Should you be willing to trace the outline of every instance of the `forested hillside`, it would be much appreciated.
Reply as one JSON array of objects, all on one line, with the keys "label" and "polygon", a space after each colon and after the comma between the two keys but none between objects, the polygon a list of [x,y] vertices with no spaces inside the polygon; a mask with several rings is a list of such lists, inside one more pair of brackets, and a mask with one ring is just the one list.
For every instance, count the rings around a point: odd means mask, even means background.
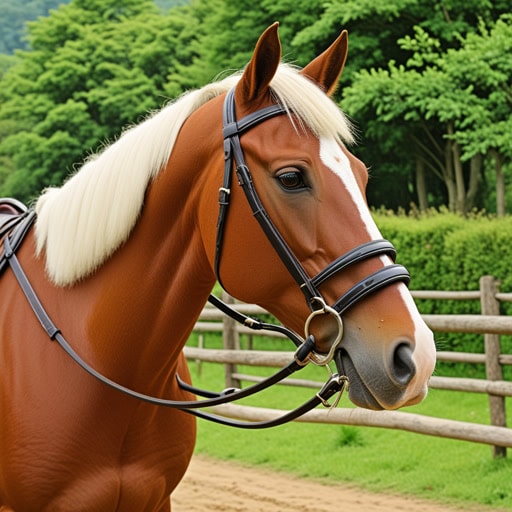
[{"label": "forested hillside", "polygon": [[[71,0],[0,0],[0,53],[7,54],[11,54],[18,49],[27,49],[27,34],[26,21],[33,21],[42,16],[47,16],[51,9],[55,9],[62,4],[68,4]],[[155,4],[163,11],[167,11],[173,7],[186,4],[190,0],[155,0]]]},{"label": "forested hillside", "polygon": [[49,10],[55,8],[62,3],[67,3],[60,0],[0,0],[0,53],[11,54],[17,49],[26,48],[26,22],[48,14]]},{"label": "forested hillside", "polygon": [[[28,201],[45,186],[60,183],[76,164],[120,133],[124,126],[140,121],[145,113],[188,89],[202,85],[245,64],[262,29],[278,19],[285,58],[301,66],[329,44],[343,27],[349,30],[349,57],[336,98],[354,121],[359,133],[358,147],[352,149],[372,169],[368,195],[370,205],[409,209],[412,202],[421,209],[446,205],[451,211],[466,212],[474,208],[504,214],[512,204],[512,144],[509,136],[512,131],[512,20],[508,1],[466,0],[462,2],[431,0],[260,0],[192,0],[171,8],[177,2],[144,0],[72,0],[68,3],[48,0],[0,0],[2,45],[0,59],[0,195],[13,195]],[[25,19],[34,19],[19,31]],[[23,48],[11,55],[15,47]]]}]

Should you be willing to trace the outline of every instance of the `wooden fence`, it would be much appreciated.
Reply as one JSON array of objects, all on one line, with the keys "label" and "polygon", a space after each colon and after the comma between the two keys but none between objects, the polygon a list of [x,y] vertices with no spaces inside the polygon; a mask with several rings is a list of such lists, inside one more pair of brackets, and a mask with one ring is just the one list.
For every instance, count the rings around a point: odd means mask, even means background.
[{"label": "wooden fence", "polygon": [[[506,397],[512,397],[512,382],[503,380],[503,366],[512,365],[512,354],[503,354],[501,350],[500,335],[512,335],[512,317],[500,316],[500,302],[512,302],[512,293],[499,293],[499,281],[490,276],[483,276],[480,280],[480,291],[411,291],[414,299],[455,300],[480,300],[481,315],[423,315],[424,320],[434,332],[480,333],[484,335],[484,353],[470,353],[441,351],[437,353],[438,361],[485,364],[486,379],[463,378],[434,376],[430,379],[429,388],[487,394],[489,401],[490,425],[462,422],[397,411],[373,411],[358,409],[313,410],[296,421],[332,423],[400,429],[425,434],[488,444],[492,446],[493,456],[506,456],[506,447],[512,447],[512,428],[506,427]],[[186,347],[185,354],[189,360],[221,363],[225,365],[226,387],[240,387],[242,381],[258,381],[259,377],[237,373],[237,364],[273,367],[282,367],[290,361],[290,352],[276,352],[249,350],[239,350],[239,335],[253,336],[255,331],[238,324],[215,309],[207,306],[203,311],[194,329],[201,337],[208,332],[222,332],[224,350],[216,350],[198,347]],[[226,405],[215,408],[220,415],[253,421],[266,420],[285,413],[278,410],[235,405]],[[264,310],[255,305],[235,304],[238,310],[248,315],[266,314]],[[322,383],[297,379],[286,379],[285,384],[318,388]],[[258,336],[282,336],[278,334],[258,331]]]}]

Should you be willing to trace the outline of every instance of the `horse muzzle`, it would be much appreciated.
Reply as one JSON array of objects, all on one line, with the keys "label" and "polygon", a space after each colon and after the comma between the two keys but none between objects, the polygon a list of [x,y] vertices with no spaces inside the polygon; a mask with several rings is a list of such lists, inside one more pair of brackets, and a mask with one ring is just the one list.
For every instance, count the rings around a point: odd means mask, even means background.
[{"label": "horse muzzle", "polygon": [[427,383],[418,378],[418,368],[415,360],[414,345],[406,340],[399,340],[387,347],[384,353],[373,354],[361,351],[360,346],[353,348],[348,340],[344,340],[342,347],[336,351],[334,359],[339,374],[344,375],[350,380],[349,398],[356,405],[364,408],[376,410],[390,410],[418,403],[427,395]]}]

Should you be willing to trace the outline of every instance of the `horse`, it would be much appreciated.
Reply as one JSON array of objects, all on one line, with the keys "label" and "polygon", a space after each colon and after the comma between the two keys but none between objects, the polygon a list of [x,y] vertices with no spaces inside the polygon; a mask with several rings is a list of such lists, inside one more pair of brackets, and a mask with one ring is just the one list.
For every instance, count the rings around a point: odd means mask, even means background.
[{"label": "horse", "polygon": [[[394,263],[394,250],[377,229],[365,200],[368,169],[347,149],[354,141],[353,128],[332,98],[348,54],[346,30],[330,46],[302,69],[282,62],[277,23],[263,31],[244,70],[185,94],[125,131],[118,139],[87,160],[62,186],[44,190],[31,211],[35,224],[25,224],[24,237],[0,234],[5,246],[0,281],[0,511],[170,512],[172,493],[185,472],[193,453],[197,419],[185,410],[161,407],[122,393],[82,370],[54,340],[64,335],[76,353],[96,371],[122,386],[158,398],[193,404],[197,397],[176,378],[190,385],[183,347],[216,281],[238,300],[261,305],[294,333],[305,332],[303,340],[311,345],[299,362],[312,358],[324,364],[333,351],[341,373],[350,383],[349,400],[369,409],[393,409],[418,403],[424,398],[435,361],[434,337],[422,319],[408,290],[405,269]],[[29,282],[39,306],[19,287]]]}]

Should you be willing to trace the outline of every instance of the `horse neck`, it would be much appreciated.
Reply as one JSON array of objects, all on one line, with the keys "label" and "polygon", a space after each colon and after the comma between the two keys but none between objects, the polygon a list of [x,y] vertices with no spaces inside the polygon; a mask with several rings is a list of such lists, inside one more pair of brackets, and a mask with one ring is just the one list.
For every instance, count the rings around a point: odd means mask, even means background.
[{"label": "horse neck", "polygon": [[[203,236],[198,218],[204,194],[209,190],[209,179],[218,190],[221,168],[218,164],[219,173],[212,173],[210,158],[222,161],[222,147],[221,130],[218,124],[219,140],[207,147],[197,142],[212,140],[199,127],[200,122],[192,121],[185,124],[167,165],[148,188],[141,216],[128,240],[97,273],[92,280],[97,299],[90,313],[88,328],[101,333],[99,346],[104,351],[107,344],[116,356],[120,352],[130,360],[124,362],[125,367],[156,367],[169,368],[176,360],[202,309],[215,282],[211,264],[204,247]],[[211,232],[215,231],[215,214],[213,210],[210,216]],[[210,195],[215,198],[211,207],[216,209],[216,191]]]}]

